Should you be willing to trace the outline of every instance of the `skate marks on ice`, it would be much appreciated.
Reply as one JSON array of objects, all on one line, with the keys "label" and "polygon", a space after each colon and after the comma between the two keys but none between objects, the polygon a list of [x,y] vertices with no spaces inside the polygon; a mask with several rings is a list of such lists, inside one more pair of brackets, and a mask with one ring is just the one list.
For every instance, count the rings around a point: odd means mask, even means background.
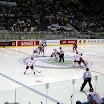
[{"label": "skate marks on ice", "polygon": [[[65,61],[64,62],[60,62],[60,64],[58,60],[56,62],[54,59],[48,60],[51,58],[49,56],[43,57],[39,56],[41,57],[36,57],[33,59],[35,62],[35,66],[38,67],[49,68],[54,69],[52,68],[59,69],[72,69],[73,68],[73,64],[74,58],[70,57],[65,57],[64,59]],[[19,62],[23,64],[26,64],[26,60],[29,60],[30,58],[31,57],[26,57],[19,60]],[[87,60],[85,60],[85,62],[88,67],[92,65],[92,62],[91,62]],[[74,68],[79,68],[79,65],[76,63]],[[84,64],[82,63],[83,68],[84,66]]]}]

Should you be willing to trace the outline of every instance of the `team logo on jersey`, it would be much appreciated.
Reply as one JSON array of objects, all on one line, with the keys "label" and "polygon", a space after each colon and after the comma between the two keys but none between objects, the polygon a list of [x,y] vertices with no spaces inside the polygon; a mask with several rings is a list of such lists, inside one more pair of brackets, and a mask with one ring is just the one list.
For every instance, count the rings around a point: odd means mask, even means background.
[{"label": "team logo on jersey", "polygon": [[[56,69],[54,68],[63,69],[68,69],[73,68],[73,64],[74,58],[70,57],[65,57],[64,61],[65,60],[64,62],[60,62],[59,64],[59,60],[55,60],[54,58],[50,60],[50,57],[36,57],[33,59],[35,63],[36,68],[37,67],[41,67],[48,68],[52,68]],[[26,64],[26,61],[31,59],[29,58],[29,56],[28,58],[24,58],[19,60],[21,62],[19,63]],[[91,66],[93,64],[90,62],[85,60],[85,62],[87,66]],[[75,66],[75,68],[78,68],[79,66],[80,65],[76,63]],[[82,66],[84,67],[84,65],[82,62],[81,65]]]}]

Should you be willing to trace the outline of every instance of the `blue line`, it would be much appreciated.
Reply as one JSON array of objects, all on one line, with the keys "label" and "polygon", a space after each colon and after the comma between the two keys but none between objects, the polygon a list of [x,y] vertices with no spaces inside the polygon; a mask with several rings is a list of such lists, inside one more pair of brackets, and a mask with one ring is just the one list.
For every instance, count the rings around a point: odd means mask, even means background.
[{"label": "blue line", "polygon": [[57,104],[57,103],[62,104],[64,104],[54,99],[53,98],[46,95],[30,87],[26,85],[22,84],[22,83],[15,80],[1,73],[0,74],[0,75],[16,83],[32,91],[48,99],[56,103]]}]

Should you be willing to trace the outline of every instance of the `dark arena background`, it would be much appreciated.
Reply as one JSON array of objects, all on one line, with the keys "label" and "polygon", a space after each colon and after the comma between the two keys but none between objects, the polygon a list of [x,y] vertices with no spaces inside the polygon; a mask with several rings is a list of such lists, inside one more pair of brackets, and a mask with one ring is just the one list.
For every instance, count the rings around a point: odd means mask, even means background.
[{"label": "dark arena background", "polygon": [[[99,98],[103,102],[98,104],[104,104],[104,89],[103,85],[104,75],[104,0],[0,0],[0,104],[90,104],[87,96],[90,94],[89,90],[90,88],[88,83],[84,88],[83,91],[79,91],[82,85],[84,80],[83,75],[88,67],[91,74],[91,83],[94,91]],[[29,68],[27,71],[27,67],[29,62],[33,63],[33,69]],[[76,62],[77,53],[80,58],[79,63]],[[61,54],[65,54],[62,56],[61,63],[60,60]],[[100,101],[96,98],[95,99],[96,101]]]}]

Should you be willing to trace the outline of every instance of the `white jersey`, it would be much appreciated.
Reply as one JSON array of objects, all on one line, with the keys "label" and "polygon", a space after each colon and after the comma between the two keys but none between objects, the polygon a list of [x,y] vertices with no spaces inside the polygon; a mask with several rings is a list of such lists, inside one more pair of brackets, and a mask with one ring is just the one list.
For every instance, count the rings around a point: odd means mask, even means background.
[{"label": "white jersey", "polygon": [[39,49],[37,48],[33,50],[33,53],[39,53]]},{"label": "white jersey", "polygon": [[82,54],[78,54],[80,55],[80,58],[82,58]]},{"label": "white jersey", "polygon": [[53,54],[54,57],[58,58],[58,55],[56,51],[54,51]]},{"label": "white jersey", "polygon": [[28,66],[34,66],[35,64],[36,63],[32,60],[26,60],[27,67]]},{"label": "white jersey", "polygon": [[82,57],[78,54],[75,55],[75,60],[78,61],[80,61],[80,57]]},{"label": "white jersey", "polygon": [[94,101],[98,104],[101,104],[103,101],[98,94],[99,93],[93,92],[92,92],[88,95],[87,100],[88,98],[88,102],[93,101]]}]

